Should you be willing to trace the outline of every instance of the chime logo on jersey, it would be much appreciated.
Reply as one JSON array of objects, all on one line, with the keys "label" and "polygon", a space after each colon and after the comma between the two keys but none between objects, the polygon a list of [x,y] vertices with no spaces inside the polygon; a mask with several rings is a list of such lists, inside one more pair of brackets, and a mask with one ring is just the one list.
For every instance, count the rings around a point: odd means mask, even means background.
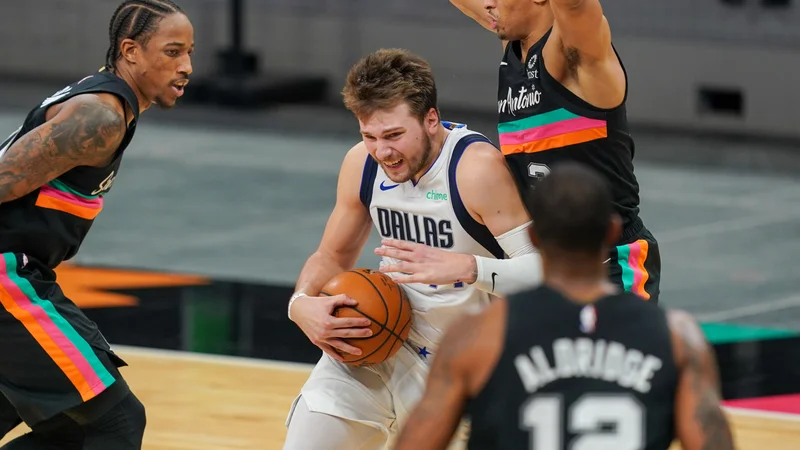
[{"label": "chime logo on jersey", "polygon": [[597,318],[596,315],[596,310],[594,305],[587,305],[582,308],[580,315],[580,330],[585,333],[591,333],[595,331]]},{"label": "chime logo on jersey", "polygon": [[415,242],[438,248],[452,248],[454,244],[452,223],[448,220],[439,220],[429,217],[377,207],[379,230],[382,237]]}]

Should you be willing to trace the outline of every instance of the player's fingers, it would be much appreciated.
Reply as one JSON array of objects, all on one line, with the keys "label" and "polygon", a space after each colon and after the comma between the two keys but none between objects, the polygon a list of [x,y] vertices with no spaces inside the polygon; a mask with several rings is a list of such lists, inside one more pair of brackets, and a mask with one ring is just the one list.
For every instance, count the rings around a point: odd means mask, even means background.
[{"label": "player's fingers", "polygon": [[379,270],[384,273],[396,273],[407,274],[413,272],[412,263],[402,262],[398,262],[400,263],[382,264],[380,265]]},{"label": "player's fingers", "polygon": [[369,328],[338,328],[330,331],[329,336],[332,338],[363,338],[372,336],[372,330]]},{"label": "player's fingers", "polygon": [[329,329],[354,328],[358,328],[369,327],[371,324],[371,320],[367,318],[363,317],[357,317],[337,318],[335,317],[329,320]]},{"label": "player's fingers", "polygon": [[408,241],[389,238],[383,238],[380,243],[384,246],[389,247],[410,252],[413,251],[423,244],[420,244]]},{"label": "player's fingers", "polygon": [[416,274],[393,274],[392,280],[399,284],[419,283],[420,277]]},{"label": "player's fingers", "polygon": [[327,339],[325,342],[334,348],[339,350],[342,352],[358,356],[362,354],[361,350],[339,339]]},{"label": "player's fingers", "polygon": [[414,261],[414,253],[410,252],[389,247],[379,247],[374,250],[376,255],[395,259],[403,261]]},{"label": "player's fingers", "polygon": [[358,304],[356,300],[351,298],[344,294],[341,294],[329,297],[328,296],[329,307],[331,308],[331,312],[334,308],[341,306],[354,306]]},{"label": "player's fingers", "polygon": [[334,348],[329,345],[322,342],[321,342],[316,345],[320,348],[331,357],[340,362],[344,362],[342,357]]}]

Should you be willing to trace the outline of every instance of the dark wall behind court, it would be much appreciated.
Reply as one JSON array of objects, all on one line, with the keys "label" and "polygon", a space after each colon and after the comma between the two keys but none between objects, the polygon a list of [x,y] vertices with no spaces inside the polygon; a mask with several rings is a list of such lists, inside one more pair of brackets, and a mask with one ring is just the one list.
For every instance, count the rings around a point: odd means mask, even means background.
[{"label": "dark wall behind court", "polygon": [[[614,33],[614,40],[630,75],[629,116],[634,123],[678,128],[738,132],[800,138],[796,106],[800,100],[800,90],[796,87],[800,64],[800,8],[791,0],[604,0],[604,7]],[[380,47],[406,47],[430,60],[437,74],[443,108],[493,111],[496,106],[496,71],[501,58],[499,41],[443,0],[245,0],[245,45],[260,57],[262,68],[269,73],[289,75],[308,73],[325,76],[331,81],[330,99],[336,102],[347,68],[361,56]],[[43,78],[70,81],[102,66],[108,43],[108,22],[118,0],[37,0],[6,2],[0,20],[0,77]],[[216,52],[229,44],[228,0],[184,0],[180,2],[195,24],[197,49],[194,59],[196,76],[211,76],[216,69]]]}]

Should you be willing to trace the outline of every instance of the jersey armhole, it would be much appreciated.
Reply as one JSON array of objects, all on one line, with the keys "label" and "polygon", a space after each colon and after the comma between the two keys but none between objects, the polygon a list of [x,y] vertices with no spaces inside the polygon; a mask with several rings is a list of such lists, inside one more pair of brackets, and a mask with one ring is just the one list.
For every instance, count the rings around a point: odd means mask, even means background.
[{"label": "jersey armhole", "polygon": [[369,155],[367,155],[362,173],[360,188],[360,199],[365,208],[369,211],[370,206],[373,194],[374,184],[377,175],[378,165],[376,161]]},{"label": "jersey armhole", "polygon": [[448,181],[450,192],[452,206],[457,219],[465,231],[477,242],[493,255],[496,259],[504,259],[504,251],[486,226],[480,224],[470,215],[460,196],[458,189],[456,173],[458,164],[464,152],[469,145],[478,142],[485,142],[493,145],[489,139],[482,135],[478,134],[471,134],[461,138],[455,145],[449,161],[448,174]]}]

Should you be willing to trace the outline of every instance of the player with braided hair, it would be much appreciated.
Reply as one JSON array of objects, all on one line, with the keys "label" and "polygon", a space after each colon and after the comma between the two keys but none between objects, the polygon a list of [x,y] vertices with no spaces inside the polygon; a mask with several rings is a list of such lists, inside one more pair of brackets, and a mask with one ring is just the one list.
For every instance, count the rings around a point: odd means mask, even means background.
[{"label": "player with braided hair", "polygon": [[54,93],[31,110],[20,128],[0,145],[0,438],[23,421],[33,430],[3,446],[2,450],[28,450],[33,449],[140,450],[146,421],[144,407],[130,390],[118,369],[126,363],[114,353],[98,329],[60,289],[53,269],[75,255],[103,205],[104,197],[114,182],[123,154],[134,135],[139,115],[153,104],[170,109],[180,97],[192,71],[193,29],[188,17],[170,0],[125,0],[113,14],[109,28],[109,49],[102,69]]}]

